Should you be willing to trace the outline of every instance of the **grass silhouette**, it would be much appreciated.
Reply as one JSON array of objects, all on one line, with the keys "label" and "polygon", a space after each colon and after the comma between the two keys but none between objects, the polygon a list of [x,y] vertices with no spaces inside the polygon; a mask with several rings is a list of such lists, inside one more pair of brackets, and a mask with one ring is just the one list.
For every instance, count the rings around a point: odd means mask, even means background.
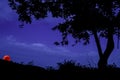
[{"label": "grass silhouette", "polygon": [[65,61],[61,63],[58,63],[58,69],[54,69],[53,67],[45,68],[32,65],[25,65],[13,62],[10,61],[10,62],[2,60],[0,60],[0,70],[1,76],[0,78],[6,80],[6,79],[15,80],[120,80],[120,68],[113,66],[108,66],[106,69],[102,70],[98,70],[100,69],[84,66],[82,66],[72,61]]}]

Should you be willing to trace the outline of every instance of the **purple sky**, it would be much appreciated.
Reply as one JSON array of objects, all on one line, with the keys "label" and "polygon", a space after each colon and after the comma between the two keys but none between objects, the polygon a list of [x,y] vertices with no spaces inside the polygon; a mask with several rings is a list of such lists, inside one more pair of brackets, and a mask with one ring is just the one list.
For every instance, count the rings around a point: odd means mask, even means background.
[{"label": "purple sky", "polygon": [[[73,60],[81,64],[86,65],[90,64],[94,66],[97,66],[98,56],[97,49],[94,40],[95,39],[91,37],[91,41],[93,41],[87,46],[85,46],[81,44],[78,44],[74,47],[71,46],[73,42],[74,43],[73,39],[70,39],[71,41],[70,45],[66,46],[56,46],[53,44],[56,40],[57,41],[61,40],[61,34],[57,31],[53,31],[50,29],[58,23],[63,21],[64,20],[60,19],[53,18],[50,16],[47,18],[37,21],[35,21],[31,24],[27,24],[23,27],[25,28],[19,28],[18,24],[19,25],[20,24],[18,20],[17,19],[17,14],[9,8],[7,0],[0,0],[0,58],[4,57],[2,56],[6,54],[7,54],[11,56],[11,60],[19,63],[24,62],[24,64],[26,64],[31,61],[33,61],[34,65],[45,67],[47,66],[51,66],[56,67],[57,63],[56,65],[57,62],[62,62],[65,60]],[[120,53],[119,55],[120,49],[115,49],[113,52],[113,53],[109,59],[109,63],[116,63],[119,67],[120,59]],[[104,48],[105,45],[103,45],[104,44],[106,44],[106,42],[103,38],[102,40],[102,46]]]}]

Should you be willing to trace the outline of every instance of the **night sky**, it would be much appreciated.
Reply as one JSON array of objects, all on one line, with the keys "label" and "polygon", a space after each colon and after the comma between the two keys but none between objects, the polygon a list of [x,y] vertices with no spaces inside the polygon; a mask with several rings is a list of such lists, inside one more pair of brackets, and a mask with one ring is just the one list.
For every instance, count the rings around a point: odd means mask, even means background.
[{"label": "night sky", "polygon": [[[70,38],[69,37],[70,43],[68,46],[57,46],[53,44],[56,41],[60,41],[61,39],[61,34],[57,31],[53,31],[51,28],[64,20],[62,19],[53,18],[49,15],[47,18],[36,21],[34,20],[32,24],[25,24],[24,28],[19,28],[19,26],[20,22],[16,19],[18,18],[16,13],[14,12],[16,11],[12,11],[8,5],[8,4],[7,0],[0,0],[0,57],[2,60],[2,58],[5,54],[10,55],[12,61],[15,62],[27,64],[28,62],[33,61],[33,64],[39,66],[45,67],[50,66],[56,67],[58,62],[62,62],[65,60],[72,60],[83,65],[87,65],[90,64],[93,66],[97,66],[98,56],[97,49],[93,37],[91,37],[90,44],[86,46],[82,45],[82,43],[77,44],[76,46],[72,47],[73,42],[74,44],[74,39]],[[116,41],[114,38],[115,42],[115,48],[112,54],[109,59],[109,63],[114,63],[120,66],[120,49],[117,49],[116,46]],[[104,48],[106,43],[106,39],[102,39],[101,43],[102,45],[103,50]]]}]

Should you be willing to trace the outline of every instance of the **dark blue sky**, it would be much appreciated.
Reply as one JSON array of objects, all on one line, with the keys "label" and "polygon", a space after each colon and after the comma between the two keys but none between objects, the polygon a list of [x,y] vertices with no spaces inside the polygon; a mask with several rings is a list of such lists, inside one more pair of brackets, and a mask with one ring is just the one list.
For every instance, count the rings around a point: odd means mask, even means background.
[{"label": "dark blue sky", "polygon": [[[86,65],[90,64],[94,66],[97,66],[98,56],[97,49],[93,37],[91,37],[91,43],[87,46],[81,45],[83,44],[78,44],[74,47],[71,46],[73,42],[74,43],[73,39],[70,38],[70,45],[66,46],[56,46],[52,43],[54,43],[54,41],[58,41],[61,40],[61,34],[57,31],[53,31],[50,29],[58,23],[64,21],[61,19],[53,18],[50,16],[47,18],[37,21],[35,21],[31,24],[27,24],[23,27],[25,28],[19,28],[18,24],[19,25],[20,24],[18,20],[17,19],[17,14],[9,8],[7,0],[0,0],[0,58],[4,57],[2,56],[6,54],[7,54],[11,56],[11,60],[15,62],[20,62],[18,63],[24,62],[24,64],[26,64],[30,61],[33,61],[34,65],[46,67],[47,66],[53,66],[55,67],[57,62],[61,62],[65,60],[73,60],[81,64]],[[116,49],[115,49],[109,60],[109,63],[116,63],[119,67],[120,59],[120,49]],[[106,43],[106,40],[102,39],[102,42],[101,42],[103,49]],[[114,47],[116,48],[116,46]]]}]

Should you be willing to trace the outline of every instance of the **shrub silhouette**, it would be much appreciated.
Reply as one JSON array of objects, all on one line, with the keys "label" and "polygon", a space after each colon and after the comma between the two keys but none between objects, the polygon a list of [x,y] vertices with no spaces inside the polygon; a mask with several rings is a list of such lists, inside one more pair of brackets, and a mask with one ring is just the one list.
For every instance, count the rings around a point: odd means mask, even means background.
[{"label": "shrub silhouette", "polygon": [[66,61],[66,60],[62,63],[57,63],[59,68],[59,70],[66,71],[71,71],[75,69],[75,68],[79,66],[73,61],[71,60]]}]

